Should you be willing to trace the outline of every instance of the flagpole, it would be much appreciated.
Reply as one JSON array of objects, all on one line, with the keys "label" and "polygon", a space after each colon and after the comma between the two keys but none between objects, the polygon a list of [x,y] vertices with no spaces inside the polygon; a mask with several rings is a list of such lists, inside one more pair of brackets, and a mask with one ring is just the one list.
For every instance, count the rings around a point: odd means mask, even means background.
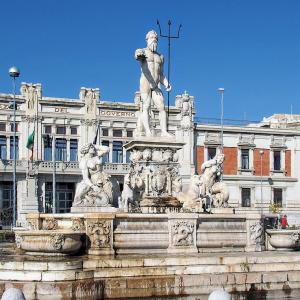
[{"label": "flagpole", "polygon": [[39,158],[39,136],[38,131],[39,133],[38,126],[38,98],[37,91],[35,88],[36,98],[36,159],[38,162]]}]

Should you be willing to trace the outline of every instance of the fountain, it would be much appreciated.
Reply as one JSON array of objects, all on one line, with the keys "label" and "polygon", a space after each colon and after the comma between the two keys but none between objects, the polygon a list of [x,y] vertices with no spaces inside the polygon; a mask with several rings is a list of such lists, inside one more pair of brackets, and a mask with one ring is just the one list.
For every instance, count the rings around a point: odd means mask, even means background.
[{"label": "fountain", "polygon": [[[214,290],[221,282],[231,288],[241,281],[238,273],[246,272],[242,266],[253,266],[253,252],[248,258],[247,251],[263,251],[264,236],[259,215],[235,215],[228,205],[229,193],[226,184],[220,180],[224,155],[220,154],[203,164],[201,175],[192,175],[189,186],[184,190],[180,170],[182,162],[184,142],[168,132],[164,102],[159,83],[164,83],[167,90],[171,89],[169,82],[162,75],[163,58],[156,52],[157,34],[151,30],[147,35],[147,48],[137,50],[135,56],[142,68],[140,84],[138,120],[135,140],[125,145],[126,150],[131,152],[131,162],[118,208],[113,207],[114,191],[111,177],[102,170],[101,157],[108,151],[107,147],[88,143],[81,148],[80,168],[82,172],[82,180],[78,185],[70,213],[60,214],[28,213],[26,219],[28,227],[15,230],[18,256],[2,256],[0,266],[0,281],[5,282],[10,281],[22,287],[27,299],[39,299],[54,295],[68,299],[88,297],[92,298],[137,297],[156,295],[179,295],[188,293],[189,288],[194,284],[206,286],[206,294]],[[183,121],[188,134],[192,134],[192,122],[183,112],[191,110],[188,94],[184,94],[180,103],[183,115]],[[158,111],[160,131],[152,127],[152,101]],[[219,279],[220,283],[212,277],[212,273],[224,273],[226,277]],[[204,213],[208,202],[213,214]],[[235,279],[228,279],[231,272],[236,272]],[[245,253],[236,257],[234,253]],[[153,73],[145,72],[150,68]]]}]

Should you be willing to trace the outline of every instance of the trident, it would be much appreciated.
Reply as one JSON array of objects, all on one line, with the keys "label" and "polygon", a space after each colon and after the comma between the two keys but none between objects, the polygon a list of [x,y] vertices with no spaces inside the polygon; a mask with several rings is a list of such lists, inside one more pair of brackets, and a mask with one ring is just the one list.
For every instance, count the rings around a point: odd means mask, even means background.
[{"label": "trident", "polygon": [[[170,84],[170,71],[171,53],[171,39],[178,39],[179,37],[180,31],[182,27],[182,26],[180,23],[176,36],[172,36],[171,33],[171,20],[168,21],[168,35],[163,35],[161,31],[161,27],[159,21],[160,20],[157,20],[157,24],[159,28],[160,37],[167,38],[168,38],[168,76],[167,74],[168,80],[168,88]],[[169,123],[169,116],[170,98],[170,91],[168,91],[167,101],[168,101],[167,121],[167,129],[168,131]]]}]

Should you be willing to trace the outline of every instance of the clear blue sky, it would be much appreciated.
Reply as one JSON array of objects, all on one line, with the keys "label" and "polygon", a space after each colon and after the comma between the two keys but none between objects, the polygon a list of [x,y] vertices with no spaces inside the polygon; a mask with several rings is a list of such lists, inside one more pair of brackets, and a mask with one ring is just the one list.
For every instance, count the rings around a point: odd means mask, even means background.
[{"label": "clear blue sky", "polygon": [[[146,31],[156,28],[156,18],[160,20],[165,31],[168,19],[172,19],[175,29],[182,22],[182,38],[173,42],[171,81],[173,87],[172,98],[186,90],[195,97],[197,105],[197,117],[219,117],[220,111],[218,87],[225,87],[225,118],[258,120],[274,113],[289,113],[292,104],[294,113],[300,113],[300,0],[252,0],[162,1],[121,0],[117,1],[77,0],[1,0],[0,5],[0,92],[11,92],[11,83],[6,71],[12,65],[18,66],[22,72],[20,81],[42,83],[44,96],[78,97],[80,87],[99,87],[102,100],[133,101],[133,96],[138,87],[140,69],[134,58],[134,52],[136,48],[144,47]],[[159,51],[167,55],[167,40],[159,40]]]}]

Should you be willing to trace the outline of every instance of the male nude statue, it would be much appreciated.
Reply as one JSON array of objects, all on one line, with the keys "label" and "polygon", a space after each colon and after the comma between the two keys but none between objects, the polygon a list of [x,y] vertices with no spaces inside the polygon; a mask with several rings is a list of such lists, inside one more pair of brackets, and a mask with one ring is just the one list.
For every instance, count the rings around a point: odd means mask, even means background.
[{"label": "male nude statue", "polygon": [[163,72],[164,57],[156,52],[157,48],[158,37],[156,32],[152,30],[146,34],[147,47],[142,49],[137,49],[135,52],[135,58],[140,62],[141,68],[140,86],[141,102],[141,109],[138,121],[138,132],[144,132],[147,137],[152,136],[149,123],[149,119],[151,103],[152,100],[159,113],[159,117],[161,132],[161,136],[172,136],[167,131],[167,126],[166,113],[164,105],[164,98],[160,88],[160,84],[164,85],[167,91],[172,90],[167,78],[164,77]]}]

